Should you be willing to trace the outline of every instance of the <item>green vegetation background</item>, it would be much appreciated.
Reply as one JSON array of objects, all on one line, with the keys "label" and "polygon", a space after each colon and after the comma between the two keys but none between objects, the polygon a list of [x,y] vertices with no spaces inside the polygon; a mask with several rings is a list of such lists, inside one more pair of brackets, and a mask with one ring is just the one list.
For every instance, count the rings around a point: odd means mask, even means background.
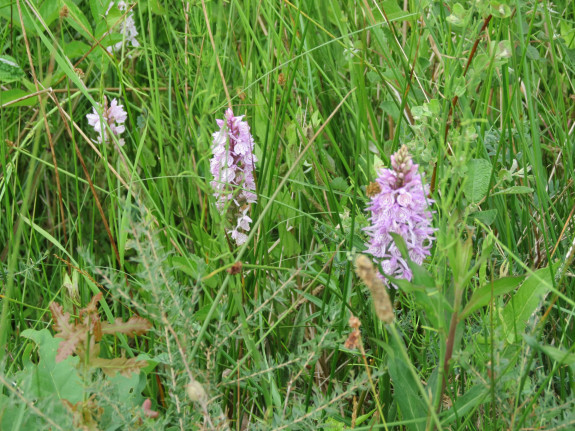
[{"label": "green vegetation background", "polygon": [[[109,56],[104,47],[122,40],[117,31],[126,15],[100,0],[0,0],[0,275],[2,308],[0,318],[0,428],[4,430],[69,429],[250,429],[398,429],[501,430],[575,428],[573,230],[575,3],[567,1],[268,1],[141,1],[130,3],[141,45]],[[385,326],[374,314],[368,291],[353,273],[354,254],[365,250],[366,188],[400,145],[407,145],[432,189],[436,246],[413,281],[392,292],[396,322]],[[249,242],[238,250],[225,235],[226,217],[215,209],[210,183],[211,135],[228,104],[249,122],[256,142],[258,203],[250,211],[255,222]],[[85,117],[104,96],[121,100],[128,113],[124,147],[97,145]],[[57,358],[57,348],[74,333],[90,346],[99,318],[110,328],[89,355]],[[56,339],[49,304],[61,303],[74,329]],[[344,347],[352,313],[361,320],[361,345],[351,349]],[[123,324],[136,314],[148,320],[154,329],[133,337]],[[98,309],[81,312],[97,292],[104,293]],[[102,359],[115,360],[116,371],[102,366]],[[243,265],[239,275],[230,270],[239,260]],[[159,415],[151,419],[145,399]]]}]

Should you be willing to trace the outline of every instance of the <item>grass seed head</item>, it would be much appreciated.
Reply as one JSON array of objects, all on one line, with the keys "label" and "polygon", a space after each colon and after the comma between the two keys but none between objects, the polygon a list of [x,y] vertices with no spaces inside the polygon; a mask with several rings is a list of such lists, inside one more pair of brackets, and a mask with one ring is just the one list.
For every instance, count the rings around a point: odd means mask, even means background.
[{"label": "grass seed head", "polygon": [[394,319],[393,308],[384,282],[379,278],[371,261],[367,256],[359,254],[356,259],[356,273],[370,289],[376,313],[379,319],[385,323],[392,323]]}]

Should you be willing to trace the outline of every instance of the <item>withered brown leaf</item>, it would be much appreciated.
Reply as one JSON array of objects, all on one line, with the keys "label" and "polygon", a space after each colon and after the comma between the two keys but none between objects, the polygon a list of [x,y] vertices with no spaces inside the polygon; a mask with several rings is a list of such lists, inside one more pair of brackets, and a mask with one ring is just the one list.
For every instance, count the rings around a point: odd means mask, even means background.
[{"label": "withered brown leaf", "polygon": [[139,316],[132,316],[129,320],[125,322],[120,318],[115,319],[114,323],[103,322],[101,326],[102,333],[105,334],[121,333],[125,334],[129,336],[141,335],[148,331],[152,328],[152,324],[146,319]]},{"label": "withered brown leaf", "polygon": [[124,376],[130,377],[132,373],[139,373],[141,369],[147,367],[148,363],[144,360],[139,360],[136,358],[127,358],[123,357],[110,359],[100,358],[96,358],[92,359],[90,364],[92,367],[101,368],[102,370],[107,376],[112,377],[119,373]]}]

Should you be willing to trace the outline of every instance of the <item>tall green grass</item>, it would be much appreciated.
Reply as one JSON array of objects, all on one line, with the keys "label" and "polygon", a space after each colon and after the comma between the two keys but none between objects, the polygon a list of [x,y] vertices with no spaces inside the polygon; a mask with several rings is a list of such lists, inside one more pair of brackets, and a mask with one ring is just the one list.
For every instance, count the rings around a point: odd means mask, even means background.
[{"label": "tall green grass", "polygon": [[[0,164],[1,395],[1,429],[307,429],[494,429],[569,429],[574,426],[574,289],[572,265],[574,194],[573,86],[575,10],[570,2],[420,2],[202,1],[166,2],[151,0],[132,4],[141,47],[109,56],[106,30],[117,27],[122,15],[104,15],[108,5],[102,1],[0,2],[0,54],[20,67],[1,67]],[[407,145],[432,189],[436,245],[414,281],[390,292],[395,306],[395,323],[386,326],[376,318],[367,289],[354,274],[354,255],[365,250],[366,188],[402,143]],[[246,245],[237,249],[225,234],[226,218],[216,210],[210,184],[211,135],[228,104],[249,122],[256,142],[258,203],[250,211],[255,226]],[[141,372],[111,377],[78,365],[74,356],[55,363],[57,345],[48,304],[57,302],[75,319],[98,291],[105,295],[98,308],[104,322],[140,315],[153,323],[153,330],[135,337],[105,335],[100,344],[101,358],[144,358],[148,364]],[[128,113],[124,146],[98,145],[85,117],[104,96],[121,99]],[[345,348],[351,314],[360,318],[363,351]],[[141,405],[148,397],[159,418],[147,418]],[[243,264],[239,275],[229,271],[237,260]]]}]

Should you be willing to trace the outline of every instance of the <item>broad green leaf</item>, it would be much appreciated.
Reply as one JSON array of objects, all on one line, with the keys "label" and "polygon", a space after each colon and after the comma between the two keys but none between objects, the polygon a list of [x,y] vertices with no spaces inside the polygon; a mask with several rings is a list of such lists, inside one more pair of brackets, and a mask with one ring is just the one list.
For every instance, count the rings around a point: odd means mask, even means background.
[{"label": "broad green leaf", "polygon": [[539,54],[538,49],[531,45],[528,45],[526,51],[526,56],[531,60],[537,62],[544,61]]},{"label": "broad green leaf", "polygon": [[[171,363],[168,354],[165,352],[151,358],[147,353],[140,353],[137,357],[141,360],[145,360],[148,365],[142,369],[144,375],[148,375],[150,373],[155,369],[158,364],[170,365]],[[115,378],[119,378],[118,376]]]},{"label": "broad green leaf", "polygon": [[492,298],[496,298],[512,291],[520,284],[524,277],[505,277],[483,286],[474,291],[470,300],[460,314],[460,319],[463,319],[480,308],[488,305]]},{"label": "broad green leaf", "polygon": [[491,210],[480,211],[469,214],[469,217],[473,219],[477,220],[484,224],[488,226],[492,224],[494,222],[497,215],[497,209],[489,209]]},{"label": "broad green leaf", "polygon": [[572,26],[570,22],[566,20],[560,20],[560,34],[564,41],[567,48],[571,49],[575,48],[575,30]]},{"label": "broad green leaf", "polygon": [[334,191],[345,192],[349,186],[347,182],[344,178],[341,177],[337,177],[332,180],[330,184],[332,188]]},{"label": "broad green leaf", "polygon": [[[16,60],[12,57],[7,55],[0,55],[0,83],[8,83],[18,81],[26,76],[22,69],[18,64]],[[4,96],[1,97],[4,99]]]},{"label": "broad green leaf", "polygon": [[572,372],[575,372],[575,353],[562,349],[557,348],[552,346],[544,345],[540,344],[534,337],[528,335],[524,335],[524,338],[528,345],[537,349],[543,352],[553,360],[560,364],[564,364],[569,366],[572,370]]},{"label": "broad green leaf", "polygon": [[345,429],[345,424],[342,422],[340,422],[333,418],[327,418],[327,419],[322,427],[324,429],[327,431],[344,431]]},{"label": "broad green leaf", "polygon": [[[11,89],[4,91],[0,92],[0,105],[4,105],[15,100],[22,98],[30,94],[28,91],[20,89]],[[37,95],[32,97],[29,97],[17,102],[11,104],[5,107],[8,108],[12,108],[24,106],[33,106],[38,104],[38,99]]]},{"label": "broad green leaf", "polygon": [[23,429],[23,425],[28,416],[27,413],[27,408],[26,403],[18,402],[14,399],[10,399],[7,395],[0,394],[0,429],[3,431],[19,431]]},{"label": "broad green leaf", "polygon": [[56,358],[58,347],[63,340],[54,338],[47,329],[38,330],[26,329],[21,334],[22,337],[33,341],[38,345],[40,360],[37,365],[33,365],[22,372],[24,376],[29,377],[28,388],[28,397],[32,395],[39,398],[55,396],[59,398],[65,398],[73,404],[83,399],[84,391],[82,381],[78,373],[76,366],[79,360],[79,357],[69,357],[62,361],[57,363]]},{"label": "broad green leaf", "polygon": [[[29,2],[21,2],[22,16],[22,22],[29,36],[38,34],[36,25],[35,24],[38,20],[36,13],[40,16],[46,25],[49,26],[58,18],[61,8],[61,0],[33,0]],[[21,23],[18,17],[18,10],[15,1],[4,0],[0,0],[0,16],[19,28],[21,27]],[[31,7],[35,8],[32,11]]]},{"label": "broad green leaf", "polygon": [[[393,0],[384,0],[378,8],[383,8],[386,12],[387,18],[392,22],[399,22],[407,20],[416,20],[416,15],[404,10],[399,6],[397,1]],[[373,9],[376,16],[379,9]]]},{"label": "broad green leaf", "polygon": [[511,57],[513,51],[512,48],[511,42],[508,40],[504,40],[499,42],[495,45],[495,59],[498,60],[509,58]]},{"label": "broad green leaf", "polygon": [[467,166],[468,170],[463,189],[464,194],[469,201],[476,203],[483,199],[486,195],[488,190],[492,166],[488,160],[482,159],[473,159],[468,162]]},{"label": "broad green leaf", "polygon": [[194,320],[198,321],[199,322],[204,322],[206,317],[208,314],[212,306],[212,302],[206,304],[197,310],[193,315]]},{"label": "broad green leaf", "polygon": [[503,2],[492,1],[490,7],[491,5],[491,11],[494,16],[494,17],[501,18],[506,18],[510,16],[512,11],[509,5]]},{"label": "broad green leaf", "polygon": [[89,41],[93,41],[93,30],[88,20],[84,14],[76,4],[71,0],[63,0],[63,2],[69,10],[69,15],[66,19],[66,23],[68,24],[81,34],[84,37]]},{"label": "broad green leaf", "polygon": [[356,426],[358,426],[362,424],[364,422],[369,419],[374,415],[377,410],[375,409],[374,409],[369,412],[363,415],[359,416],[358,417],[355,422]]},{"label": "broad green leaf", "polygon": [[160,0],[148,0],[147,4],[150,10],[154,13],[158,15],[164,15],[166,12],[165,8],[162,5]]},{"label": "broad green leaf", "polygon": [[130,404],[137,405],[142,403],[132,402],[133,398],[138,400],[142,398],[141,393],[145,386],[146,380],[142,378],[142,374],[134,373],[127,377],[121,374],[118,374],[113,377],[108,378],[109,383],[114,386],[120,399],[125,402],[130,402]]},{"label": "broad green leaf", "polygon": [[444,426],[459,418],[465,417],[486,402],[490,400],[488,396],[490,392],[487,385],[477,384],[473,386],[462,395],[458,397],[454,405],[448,411],[444,412],[444,416],[441,421]]},{"label": "broad green leaf", "polygon": [[427,415],[427,407],[425,403],[419,395],[417,383],[409,369],[409,365],[397,354],[403,347],[397,346],[395,340],[392,345],[387,349],[388,357],[388,368],[394,389],[394,399],[401,411],[404,420],[411,421],[405,427],[412,431],[422,431],[426,429]]},{"label": "broad green leaf", "polygon": [[394,118],[398,118],[400,114],[399,108],[398,107],[396,103],[392,101],[385,101],[381,102],[380,107],[384,113]]},{"label": "broad green leaf", "polygon": [[64,54],[70,59],[72,59],[84,56],[85,54],[89,52],[91,47],[85,43],[78,41],[72,41],[72,42],[65,44],[63,48]]},{"label": "broad green leaf", "polygon": [[447,15],[446,21],[458,27],[465,27],[471,15],[472,14],[463,7],[460,3],[456,3],[452,6],[451,13],[448,17]]},{"label": "broad green leaf", "polygon": [[[549,267],[538,270],[528,277],[506,305],[502,311],[503,324],[507,339],[510,344],[517,340],[517,336],[523,334],[528,322],[533,315],[537,312],[544,297],[552,287],[552,282]],[[554,269],[557,270],[558,264],[556,264]]]},{"label": "broad green leaf", "polygon": [[290,257],[298,255],[301,253],[301,248],[297,239],[294,235],[293,230],[288,231],[286,227],[286,222],[279,225],[278,229],[280,241],[279,248],[281,252],[284,257]]},{"label": "broad green leaf", "polygon": [[530,187],[522,186],[513,186],[494,193],[493,192],[492,196],[503,194],[507,195],[508,194],[529,194],[534,192],[534,189]]},{"label": "broad green leaf", "polygon": [[104,19],[105,13],[110,1],[104,0],[90,0],[90,9],[94,22],[99,22]]}]

